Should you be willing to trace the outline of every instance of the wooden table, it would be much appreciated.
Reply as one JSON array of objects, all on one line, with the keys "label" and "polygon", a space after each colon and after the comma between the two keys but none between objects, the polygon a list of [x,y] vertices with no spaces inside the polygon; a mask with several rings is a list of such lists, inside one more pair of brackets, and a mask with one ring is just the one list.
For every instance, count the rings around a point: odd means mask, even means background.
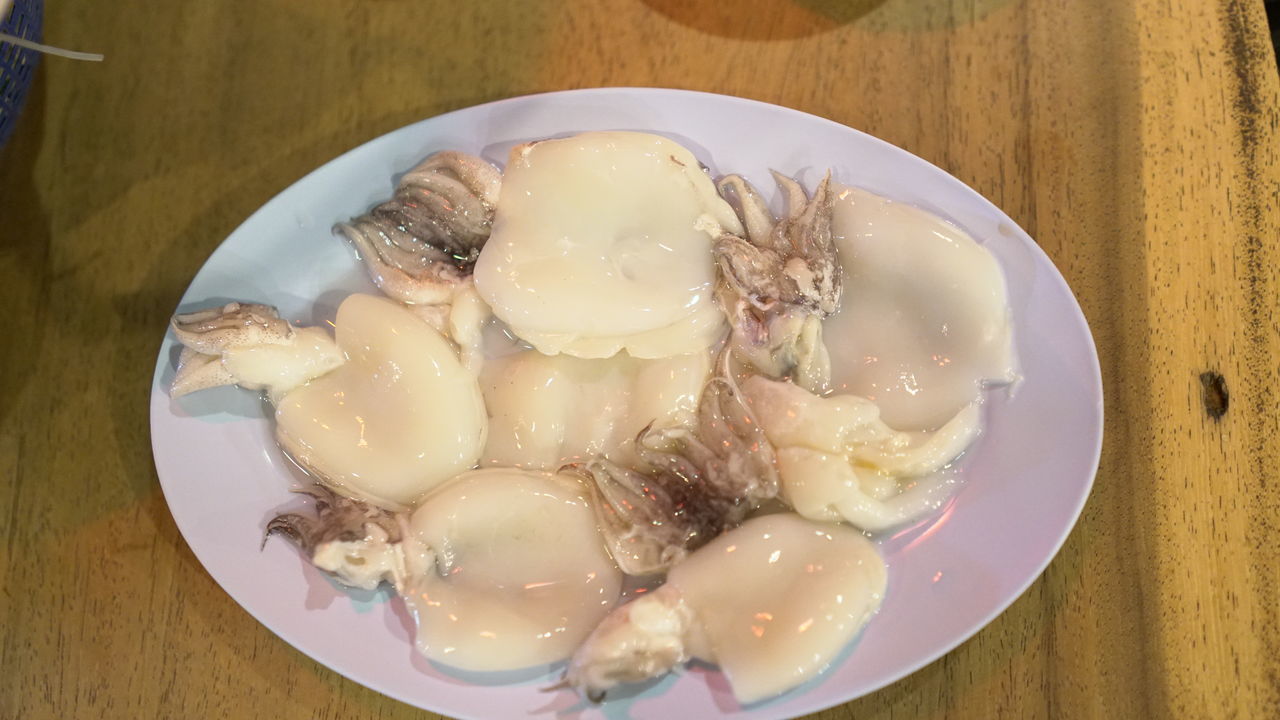
[{"label": "wooden table", "polygon": [[358,686],[301,655],[262,627],[220,590],[194,559],[167,512],[152,465],[146,414],[151,372],[167,316],[207,255],[253,210],[304,173],[351,147],[409,122],[480,102],[538,91],[604,85],[667,85],[740,95],[806,110],[872,133],[940,165],[1000,205],[1038,240],[1074,288],[1095,333],[1106,386],[1107,438],[1094,493],[1075,532],[1043,577],[1003,615],[950,655],[886,689],[817,718],[1270,718],[1280,716],[1280,418],[1280,131],[1280,83],[1259,0],[763,0],[750,6],[707,0],[412,2],[285,1],[117,3],[50,0],[45,22],[48,41],[107,54],[101,66],[46,59],[17,133],[0,156],[0,305],[6,309],[0,363],[0,718],[401,718],[430,716]]}]

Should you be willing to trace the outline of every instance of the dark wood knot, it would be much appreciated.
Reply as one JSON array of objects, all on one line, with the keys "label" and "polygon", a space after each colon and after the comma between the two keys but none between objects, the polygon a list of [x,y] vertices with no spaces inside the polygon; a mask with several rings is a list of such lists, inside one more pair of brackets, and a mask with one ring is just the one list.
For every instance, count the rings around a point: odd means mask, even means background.
[{"label": "dark wood knot", "polygon": [[1229,403],[1229,395],[1224,377],[1217,372],[1207,371],[1199,375],[1202,388],[1202,402],[1206,412],[1211,419],[1218,420],[1227,412]]}]

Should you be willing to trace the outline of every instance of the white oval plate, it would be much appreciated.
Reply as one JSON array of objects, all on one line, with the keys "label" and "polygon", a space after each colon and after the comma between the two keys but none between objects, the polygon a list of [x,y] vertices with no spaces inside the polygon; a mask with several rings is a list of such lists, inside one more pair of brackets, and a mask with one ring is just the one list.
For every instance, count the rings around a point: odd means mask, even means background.
[{"label": "white oval plate", "polygon": [[332,161],[291,186],[256,212],[213,253],[182,298],[181,311],[235,298],[276,305],[284,317],[310,325],[332,318],[338,302],[351,291],[373,291],[348,245],[330,233],[331,224],[362,213],[392,193],[395,178],[434,150],[468,150],[504,166],[509,148],[525,141],[589,130],[622,129],[662,133],[689,147],[714,173],[741,172],[763,189],[771,186],[768,169],[799,175],[810,186],[828,166],[837,180],[930,210],[962,226],[994,253],[1007,276],[1023,378],[1015,393],[988,393],[986,435],[961,463],[965,481],[951,503],[926,521],[881,540],[891,579],[883,608],[848,652],[823,676],[774,700],[741,708],[716,670],[699,664],[634,692],[617,693],[600,708],[585,704],[569,691],[540,692],[557,678],[558,667],[492,677],[469,675],[430,663],[414,652],[407,612],[386,593],[350,593],[338,588],[282,540],[260,547],[264,524],[279,508],[298,505],[295,471],[273,443],[266,408],[256,394],[227,387],[172,401],[167,392],[178,349],[167,335],[156,366],[151,402],[153,450],[161,484],[175,521],[199,560],[233,598],[277,635],[338,673],[406,703],[459,718],[544,716],[566,718],[778,718],[799,715],[842,703],[898,680],[957,646],[1011,604],[1047,566],[1074,524],[1091,487],[1101,447],[1102,395],[1098,362],[1087,324],[1071,292],[1048,258],[1011,219],[960,181],[897,147],[825,119],[756,101],[686,91],[617,88],[561,92],[499,101],[428,119],[380,137]]}]

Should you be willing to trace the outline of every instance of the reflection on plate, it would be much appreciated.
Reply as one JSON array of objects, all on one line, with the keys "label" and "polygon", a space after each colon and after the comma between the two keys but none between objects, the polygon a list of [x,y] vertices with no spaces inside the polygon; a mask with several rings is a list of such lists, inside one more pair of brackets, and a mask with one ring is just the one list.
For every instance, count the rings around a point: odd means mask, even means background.
[{"label": "reflection on plate", "polygon": [[599,129],[639,130],[665,134],[688,147],[717,174],[738,171],[764,189],[770,168],[797,175],[809,185],[829,166],[836,180],[927,209],[966,229],[996,255],[1007,279],[1023,380],[1013,392],[989,392],[985,436],[959,465],[965,481],[950,503],[926,519],[879,540],[891,573],[885,604],[855,645],[823,676],[774,700],[740,708],[716,669],[700,664],[592,707],[568,691],[540,692],[558,678],[558,667],[495,676],[468,674],[430,663],[412,650],[412,622],[390,593],[353,593],[339,589],[282,541],[259,549],[263,526],[274,510],[299,503],[288,491],[300,481],[296,471],[275,447],[264,405],[254,394],[228,387],[172,401],[167,392],[178,348],[167,337],[157,362],[151,401],[153,447],[158,473],[173,516],[197,557],[230,595],[271,630],[310,656],[357,682],[418,707],[457,717],[548,717],[781,718],[836,705],[898,680],[958,645],[1004,610],[1042,571],[1071,530],[1091,486],[1101,446],[1102,388],[1094,346],[1078,304],[1050,261],[1008,217],[957,180],[909,153],[836,123],[775,106],[725,96],[657,89],[599,89],[528,96],[470,108],[413,124],[361,146],[310,174],[267,203],[222,244],[196,276],[181,302],[182,311],[234,298],[276,304],[283,316],[307,325],[331,320],[339,301],[352,291],[374,292],[347,245],[328,231],[333,222],[354,216],[391,194],[394,178],[434,150],[463,149],[504,165],[509,148],[529,140]]}]

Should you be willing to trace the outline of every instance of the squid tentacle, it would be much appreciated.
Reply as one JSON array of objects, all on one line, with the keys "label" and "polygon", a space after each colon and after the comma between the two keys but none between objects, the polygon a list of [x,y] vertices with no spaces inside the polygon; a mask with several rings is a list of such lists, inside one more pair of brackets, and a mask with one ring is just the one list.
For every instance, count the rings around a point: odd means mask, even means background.
[{"label": "squid tentacle", "polygon": [[354,542],[367,537],[369,526],[376,526],[386,533],[388,543],[400,542],[403,533],[401,525],[395,513],[352,498],[340,495],[323,485],[311,484],[294,492],[310,496],[314,501],[315,517],[296,513],[284,513],[276,516],[267,524],[262,541],[263,546],[272,535],[281,535],[301,549],[309,558],[313,556],[317,548],[329,542]]},{"label": "squid tentacle", "polygon": [[621,467],[601,457],[574,468],[587,476],[597,517],[618,565],[630,575],[648,575],[662,572],[705,543],[742,522],[761,503],[776,496],[779,487],[772,449],[731,381],[715,377],[705,386],[699,406],[697,433],[684,428],[643,429],[635,439],[636,453],[648,469],[647,473]]},{"label": "squid tentacle", "polygon": [[293,337],[293,330],[289,323],[281,318],[274,307],[260,304],[232,302],[222,306],[188,313],[175,314],[171,320],[171,326],[177,338],[186,347],[205,355],[216,355],[230,347],[242,345],[275,344],[285,344]]},{"label": "squid tentacle", "polygon": [[773,233],[775,220],[767,205],[752,185],[739,175],[733,174],[722,178],[716,183],[721,195],[733,208],[741,221],[746,231],[745,239],[758,246],[769,246]]},{"label": "squid tentacle", "polygon": [[400,178],[394,197],[347,223],[338,223],[334,229],[352,243],[375,284],[388,296],[406,303],[432,305],[450,302],[455,294],[467,285],[480,251],[489,236],[501,182],[501,172],[482,159],[461,152],[447,151],[434,154]]},{"label": "squid tentacle", "polygon": [[[749,370],[775,378],[792,378],[811,391],[822,392],[829,383],[829,362],[821,337],[821,320],[839,309],[843,285],[831,228],[833,201],[830,172],[822,180],[811,197],[807,197],[801,184],[776,172],[774,178],[787,199],[787,215],[776,222],[767,238],[760,238],[756,231],[749,231],[746,238],[724,233],[715,243],[714,252],[720,272],[717,299],[732,324],[730,344],[739,360],[745,361]],[[759,197],[746,181],[735,176],[721,181],[721,193],[731,192],[740,201],[737,209],[745,226],[762,224],[758,219],[748,222],[748,212],[760,211]]]}]

